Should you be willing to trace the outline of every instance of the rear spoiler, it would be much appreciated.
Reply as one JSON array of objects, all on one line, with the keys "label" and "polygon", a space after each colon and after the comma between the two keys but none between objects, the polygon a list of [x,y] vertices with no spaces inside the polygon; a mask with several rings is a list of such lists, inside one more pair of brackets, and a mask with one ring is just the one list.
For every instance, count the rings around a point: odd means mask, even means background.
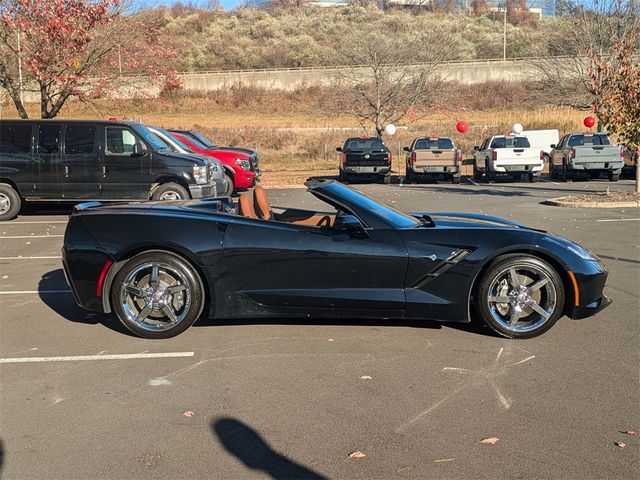
[{"label": "rear spoiler", "polygon": [[94,208],[99,207],[103,205],[103,203],[99,201],[92,201],[88,202],[85,202],[78,204],[74,206],[74,211],[79,212],[77,211],[82,211],[90,208]]}]

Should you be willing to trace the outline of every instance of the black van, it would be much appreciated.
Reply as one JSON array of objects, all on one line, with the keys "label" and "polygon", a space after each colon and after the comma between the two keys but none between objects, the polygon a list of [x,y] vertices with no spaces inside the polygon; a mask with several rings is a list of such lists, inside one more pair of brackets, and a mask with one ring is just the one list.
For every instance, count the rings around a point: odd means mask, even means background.
[{"label": "black van", "polygon": [[103,200],[168,200],[216,197],[216,189],[211,162],[205,159],[171,152],[161,140],[143,125],[135,122],[62,120],[0,120],[0,220],[10,220],[18,214],[23,201],[32,202]]}]

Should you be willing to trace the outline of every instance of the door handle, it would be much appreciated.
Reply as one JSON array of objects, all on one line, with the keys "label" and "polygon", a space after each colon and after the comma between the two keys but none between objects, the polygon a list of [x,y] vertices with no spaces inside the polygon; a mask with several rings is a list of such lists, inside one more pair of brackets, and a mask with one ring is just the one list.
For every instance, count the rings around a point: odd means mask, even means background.
[{"label": "door handle", "polygon": [[102,168],[102,177],[105,178],[106,178],[107,172],[106,166],[103,165]]},{"label": "door handle", "polygon": [[69,168],[66,164],[64,168],[64,173],[65,177],[68,177],[69,175]]}]

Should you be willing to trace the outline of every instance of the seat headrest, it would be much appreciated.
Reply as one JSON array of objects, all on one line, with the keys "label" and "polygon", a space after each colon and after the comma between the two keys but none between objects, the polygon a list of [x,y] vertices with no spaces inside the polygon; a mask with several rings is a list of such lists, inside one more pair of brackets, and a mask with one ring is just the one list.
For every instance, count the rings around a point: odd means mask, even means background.
[{"label": "seat headrest", "polygon": [[244,193],[239,196],[238,204],[239,214],[245,217],[257,219],[258,217],[254,209],[249,193]]},{"label": "seat headrest", "polygon": [[253,194],[254,205],[255,211],[259,217],[265,220],[271,220],[271,210],[269,201],[266,192],[264,188],[260,186],[256,186],[254,189]]}]

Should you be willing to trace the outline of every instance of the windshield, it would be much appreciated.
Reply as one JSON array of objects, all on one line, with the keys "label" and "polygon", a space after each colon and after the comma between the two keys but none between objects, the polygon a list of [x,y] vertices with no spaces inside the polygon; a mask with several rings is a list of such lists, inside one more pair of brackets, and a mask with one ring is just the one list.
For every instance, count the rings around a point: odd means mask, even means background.
[{"label": "windshield", "polygon": [[[189,153],[194,153],[193,150],[170,132],[164,129],[157,127],[153,127],[163,135],[168,138],[181,149]],[[157,136],[163,140],[165,140],[161,136]]]},{"label": "windshield", "polygon": [[345,144],[345,150],[381,150],[385,148],[385,147],[381,139],[377,138],[355,138],[353,139],[348,139]]},{"label": "windshield", "polygon": [[590,145],[594,145],[598,146],[603,145],[609,145],[611,144],[608,136],[602,134],[584,135],[572,135],[568,143],[568,146],[573,147],[577,146]]},{"label": "windshield", "polygon": [[425,149],[436,149],[443,150],[454,149],[453,143],[451,139],[447,138],[424,138],[416,141],[414,149],[418,150]]},{"label": "windshield", "polygon": [[525,137],[495,137],[491,143],[490,148],[530,148],[529,140]]},{"label": "windshield", "polygon": [[[380,203],[367,195],[337,182],[327,184],[325,188],[334,191],[335,195],[352,205],[356,205],[359,208],[363,208],[390,224],[396,228],[411,228],[424,225],[422,221],[412,216],[393,207]],[[311,193],[316,193],[312,189]],[[332,204],[335,207],[340,207]]]},{"label": "windshield", "polygon": [[144,139],[152,150],[164,150],[168,149],[165,143],[155,134],[149,130],[146,126],[139,124],[135,123],[131,123],[130,126],[136,133]]},{"label": "windshield", "polygon": [[191,136],[193,137],[208,148],[215,148],[216,144],[209,140],[205,137],[199,133],[194,131],[190,131]]}]

